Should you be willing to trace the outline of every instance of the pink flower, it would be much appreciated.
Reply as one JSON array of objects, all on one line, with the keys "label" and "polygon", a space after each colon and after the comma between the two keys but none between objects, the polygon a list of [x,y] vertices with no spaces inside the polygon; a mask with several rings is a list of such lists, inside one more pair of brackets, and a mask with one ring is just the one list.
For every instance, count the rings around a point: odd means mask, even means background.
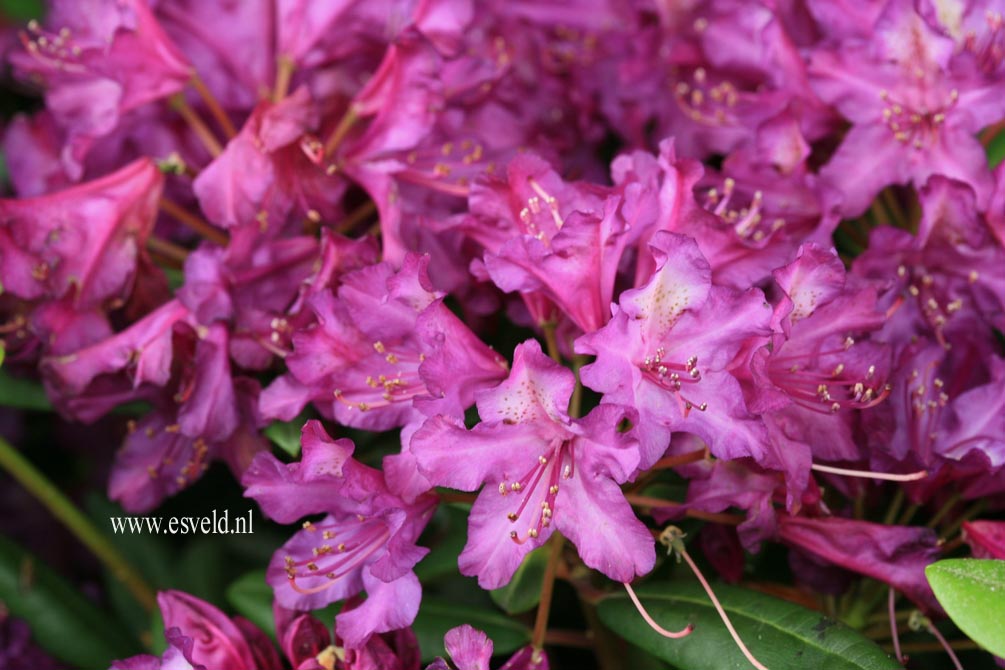
[{"label": "pink flower", "polygon": [[435,498],[429,495],[407,504],[389,490],[382,473],[352,460],[353,443],[346,439],[332,440],[317,421],[308,421],[303,430],[303,454],[300,462],[284,465],[269,453],[258,454],[241,481],[246,487],[245,495],[258,501],[266,515],[281,523],[293,523],[309,515],[326,514],[319,522],[304,521],[301,529],[273,555],[266,578],[275,591],[276,601],[284,607],[305,610],[316,609],[366,590],[368,597],[362,605],[337,616],[336,631],[350,649],[362,647],[371,635],[410,626],[418,609],[422,590],[412,568],[429,551],[414,544],[434,511]]},{"label": "pink flower", "polygon": [[636,441],[616,428],[629,411],[616,405],[601,405],[583,419],[571,419],[566,411],[575,382],[572,372],[543,355],[539,344],[532,339],[516,347],[511,375],[499,385],[476,395],[481,422],[469,432],[458,420],[443,416],[431,417],[412,438],[411,448],[421,470],[433,484],[472,491],[485,484],[471,511],[468,542],[458,560],[462,574],[477,575],[482,588],[497,588],[507,583],[525,555],[545,542],[556,528],[574,543],[586,564],[624,583],[651,570],[655,560],[653,537],[633,513],[618,485],[628,480],[640,462]]}]

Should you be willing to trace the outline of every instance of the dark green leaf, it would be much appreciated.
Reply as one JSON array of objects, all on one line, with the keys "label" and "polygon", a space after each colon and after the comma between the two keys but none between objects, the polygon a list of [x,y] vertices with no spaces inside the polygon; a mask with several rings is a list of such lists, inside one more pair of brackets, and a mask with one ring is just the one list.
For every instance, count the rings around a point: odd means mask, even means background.
[{"label": "dark green leaf", "polygon": [[1005,561],[986,559],[947,559],[929,565],[926,569],[926,576],[939,602],[956,625],[973,640],[999,657],[1005,656]]},{"label": "dark green leaf", "polygon": [[52,411],[53,409],[40,382],[11,376],[0,368],[0,406],[14,407],[20,409],[42,411]]},{"label": "dark green leaf", "polygon": [[111,661],[133,655],[141,651],[107,615],[82,596],[79,591],[30,554],[5,538],[0,537],[0,599],[13,615],[26,620],[31,628],[33,637],[39,645],[53,655],[75,667],[99,668],[108,667]]},{"label": "dark green leaf", "polygon": [[415,568],[415,572],[421,582],[426,583],[448,575],[459,575],[457,560],[466,542],[468,511],[454,504],[440,505],[429,527],[420,540],[420,545],[430,547],[430,553],[419,562]]},{"label": "dark green leaf", "polygon": [[[771,670],[803,670],[810,668],[833,670],[887,670],[901,667],[878,646],[852,629],[821,614],[763,594],[735,587],[716,585],[715,591],[740,636],[757,659]],[[626,594],[611,596],[598,603],[599,615],[605,624],[624,638],[682,670],[710,670],[747,669],[751,667],[733,641],[710,601],[699,585],[691,583],[662,582],[638,590],[640,598],[648,611],[659,624],[671,630],[679,630],[691,622],[696,629],[686,638],[674,640],[662,637],[646,625]]]},{"label": "dark green leaf", "polygon": [[495,653],[502,654],[511,652],[530,642],[530,630],[520,623],[483,607],[474,607],[462,605],[436,598],[424,597],[413,628],[418,638],[424,662],[444,654],[443,637],[448,630],[466,623],[484,632],[493,640]]},{"label": "dark green leaf", "polygon": [[228,588],[226,594],[227,600],[237,613],[246,618],[275,639],[275,629],[272,606],[273,602],[273,591],[266,581],[266,574],[264,570],[256,570],[245,574],[232,583]]},{"label": "dark green leaf", "polygon": [[986,148],[988,163],[991,168],[997,167],[1005,158],[1005,132],[999,132],[991,141]]},{"label": "dark green leaf", "polygon": [[540,547],[527,555],[509,583],[504,587],[491,591],[492,600],[502,609],[510,614],[519,614],[530,610],[536,606],[540,600],[542,583],[548,559],[547,547]]},{"label": "dark green leaf", "polygon": [[18,21],[25,21],[42,17],[44,8],[42,0],[0,0],[0,15],[6,16]]}]

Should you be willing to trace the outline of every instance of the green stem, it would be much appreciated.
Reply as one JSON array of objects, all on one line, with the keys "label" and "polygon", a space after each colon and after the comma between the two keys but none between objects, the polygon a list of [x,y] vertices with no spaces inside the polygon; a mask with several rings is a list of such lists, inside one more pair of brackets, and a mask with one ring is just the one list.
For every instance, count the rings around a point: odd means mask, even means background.
[{"label": "green stem", "polygon": [[550,357],[557,362],[561,364],[561,358],[558,346],[556,334],[556,328],[557,324],[553,319],[540,324],[545,337],[547,352]]},{"label": "green stem", "polygon": [[148,611],[152,611],[157,603],[154,591],[90,520],[40,472],[4,439],[0,437],[0,466],[9,473],[56,517],[86,547],[106,566],[112,574],[127,587],[139,603]]},{"label": "green stem", "polygon": [[902,487],[898,487],[893,500],[889,506],[883,521],[883,525],[891,525],[897,517],[903,504],[905,497],[904,489]]},{"label": "green stem", "polygon": [[936,527],[941,521],[952,509],[960,499],[960,494],[954,491],[936,513],[929,521],[926,525],[930,528]]}]

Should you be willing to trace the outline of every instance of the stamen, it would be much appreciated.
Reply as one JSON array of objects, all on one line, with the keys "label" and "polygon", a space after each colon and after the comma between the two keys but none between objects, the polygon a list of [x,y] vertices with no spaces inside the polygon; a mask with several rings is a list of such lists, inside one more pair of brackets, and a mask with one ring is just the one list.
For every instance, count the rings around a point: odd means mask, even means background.
[{"label": "stamen", "polygon": [[929,473],[925,470],[906,474],[880,473],[848,469],[829,466],[814,463],[810,466],[812,470],[833,474],[886,481],[903,482],[915,481],[926,478]]}]

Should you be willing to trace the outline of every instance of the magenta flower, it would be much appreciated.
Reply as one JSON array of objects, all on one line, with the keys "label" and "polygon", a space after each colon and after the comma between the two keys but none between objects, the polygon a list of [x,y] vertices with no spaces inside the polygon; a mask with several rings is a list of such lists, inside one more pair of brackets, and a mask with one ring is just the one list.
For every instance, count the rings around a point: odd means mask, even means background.
[{"label": "magenta flower", "polygon": [[125,0],[118,2],[81,3],[71,0],[53,2],[46,22],[52,29],[43,29],[33,22],[22,37],[26,51],[10,55],[20,75],[39,79],[45,88],[47,108],[68,133],[62,159],[68,172],[75,180],[80,177],[84,159],[95,141],[115,130],[125,114],[145,104],[181,91],[192,76],[191,66],[164,32],[145,0]]},{"label": "magenta flower", "polygon": [[934,173],[962,181],[974,188],[979,208],[985,208],[993,187],[983,148],[974,135],[983,127],[1005,117],[1005,91],[1001,79],[988,78],[970,61],[953,57],[954,46],[952,40],[938,33],[915,10],[910,0],[889,1],[868,37],[848,37],[835,50],[818,49],[813,53],[809,67],[814,89],[824,101],[835,106],[853,125],[835,155],[821,171],[821,177],[844,193],[842,213],[847,216],[859,216],[881,189],[890,184],[912,183],[920,188]]},{"label": "magenta flower", "polygon": [[270,640],[250,622],[240,617],[230,618],[211,604],[179,591],[166,591],[158,594],[157,600],[162,614],[168,647],[160,659],[149,655],[137,656],[113,663],[112,670],[220,670],[269,670],[280,667],[281,661]]},{"label": "magenta flower", "polygon": [[145,254],[144,245],[152,231],[164,178],[151,161],[143,158],[108,176],[48,195],[16,200],[0,200],[0,281],[5,291],[28,300],[57,299],[69,295],[76,309],[86,309],[125,299],[132,289],[139,257]]},{"label": "magenta flower", "polygon": [[[484,632],[466,624],[449,630],[444,637],[444,644],[452,665],[441,657],[437,658],[426,670],[485,670],[490,670],[489,663],[493,654],[493,643]],[[549,666],[547,657],[543,651],[526,647],[516,652],[499,670],[548,670]]]},{"label": "magenta flower", "polygon": [[621,406],[601,405],[583,419],[571,419],[566,411],[575,383],[572,373],[545,356],[534,339],[516,347],[511,375],[499,385],[476,395],[481,423],[469,431],[456,419],[440,415],[429,419],[412,438],[411,448],[421,470],[433,484],[472,491],[485,484],[471,511],[468,542],[458,560],[462,575],[477,575],[482,588],[497,588],[508,582],[526,554],[546,541],[556,527],[575,544],[584,563],[623,583],[650,571],[655,561],[653,538],[637,518],[618,487],[632,476],[639,463],[637,441],[617,430],[618,423],[632,413]]},{"label": "magenta flower", "polygon": [[641,446],[641,470],[650,467],[665,451],[672,431],[683,431],[699,435],[719,458],[750,457],[776,465],[776,459],[769,454],[764,427],[747,411],[740,385],[730,370],[738,353],[767,335],[771,311],[761,292],[755,288],[743,293],[711,284],[711,270],[693,239],[681,235],[659,232],[650,245],[658,263],[656,271],[644,286],[623,292],[612,319],[604,328],[577,340],[576,351],[598,356],[595,362],[581,369],[583,383],[604,395],[604,402],[633,407],[640,413],[636,428]]},{"label": "magenta flower", "polygon": [[382,473],[352,460],[353,443],[347,439],[331,440],[318,421],[308,421],[303,428],[303,454],[300,462],[284,465],[268,452],[258,455],[242,479],[246,496],[257,500],[266,515],[280,523],[294,523],[309,515],[327,514],[320,522],[304,521],[301,529],[275,553],[267,571],[267,580],[274,589],[277,602],[284,607],[305,610],[316,609],[366,590],[368,597],[360,607],[337,615],[336,632],[350,648],[360,648],[373,633],[385,632],[411,625],[418,609],[422,590],[412,568],[429,551],[414,545],[436,506],[434,496],[425,496],[408,505],[388,489]]},{"label": "magenta flower", "polygon": [[979,558],[987,558],[1005,560],[1005,522],[996,521],[977,520],[962,523],[962,535],[965,540],[972,550],[974,557]]},{"label": "magenta flower", "polygon": [[[548,164],[536,156],[523,154],[510,161],[504,178],[487,177],[472,187],[470,202],[472,215],[464,226],[465,232],[486,247],[483,270],[503,292],[521,292],[537,325],[562,315],[568,318],[583,332],[593,332],[608,320],[617,272],[629,238],[627,234],[631,225],[620,210],[621,200],[617,193],[588,184],[564,182]],[[553,304],[558,314],[546,313]]]},{"label": "magenta flower", "polygon": [[811,244],[801,247],[794,261],[772,273],[783,295],[774,312],[775,330],[769,345],[756,351],[750,365],[755,383],[749,404],[752,411],[761,414],[773,442],[783,456],[790,493],[798,497],[806,485],[811,460],[836,461],[858,461],[866,454],[856,443],[852,410],[865,410],[882,402],[889,394],[890,348],[865,339],[885,323],[887,315],[877,309],[877,297],[874,288],[857,286],[853,276],[847,283],[844,268],[836,253]]},{"label": "magenta flower", "polygon": [[[345,648],[344,641],[331,634],[330,628],[312,615],[287,609],[275,604],[274,613],[279,644],[294,670],[419,670],[421,662],[418,641],[410,627],[371,636],[364,646],[357,649]],[[357,607],[363,602],[361,598],[351,598],[343,605],[342,612],[348,612]]]},{"label": "magenta flower", "polygon": [[779,520],[779,537],[781,541],[809,552],[830,563],[884,582],[901,591],[925,611],[939,611],[939,607],[925,577],[924,568],[939,557],[936,533],[929,528],[896,526],[834,517],[811,518],[782,515]]},{"label": "magenta flower", "polygon": [[443,305],[441,295],[431,289],[426,271],[428,257],[408,256],[402,270],[395,272],[388,263],[374,265],[343,276],[337,298],[329,293],[318,293],[306,302],[317,318],[317,325],[293,335],[293,353],[285,358],[290,374],[281,377],[262,393],[263,415],[291,419],[310,400],[327,416],[332,416],[342,424],[372,430],[386,430],[438,412],[460,416],[473,401],[473,392],[504,377],[505,361],[486,346]]}]

